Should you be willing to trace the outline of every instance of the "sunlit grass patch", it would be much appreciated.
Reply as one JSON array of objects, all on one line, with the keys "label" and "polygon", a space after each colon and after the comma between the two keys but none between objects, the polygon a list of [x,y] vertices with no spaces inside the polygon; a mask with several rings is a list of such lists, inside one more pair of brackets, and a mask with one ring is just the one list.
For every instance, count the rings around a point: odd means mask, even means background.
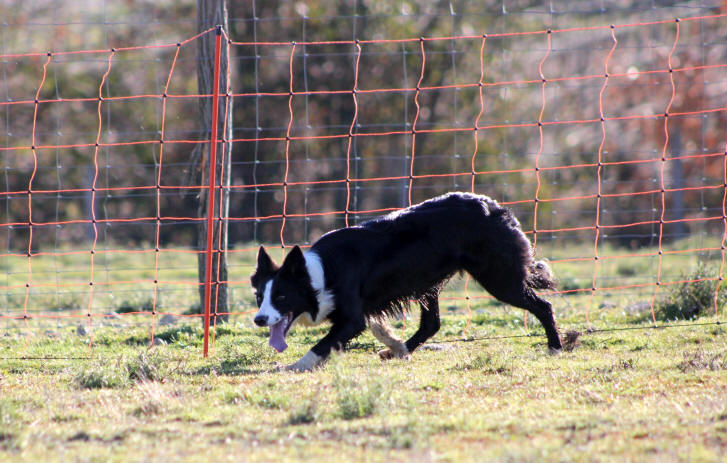
[{"label": "sunlit grass patch", "polygon": [[171,364],[169,356],[154,351],[150,353],[143,352],[135,356],[127,357],[119,357],[114,360],[91,361],[83,364],[73,378],[73,382],[78,388],[85,389],[118,388],[127,387],[136,382],[146,382],[163,381],[171,373],[173,365]]},{"label": "sunlit grass patch", "polygon": [[[50,326],[10,322],[0,338],[0,406],[0,460],[43,460],[48,455],[61,455],[68,460],[81,460],[91,452],[103,461],[145,460],[157,452],[219,460],[242,454],[251,460],[297,461],[314,456],[323,461],[386,461],[439,459],[446,461],[586,461],[596,453],[602,461],[682,460],[719,461],[727,438],[727,401],[724,397],[727,331],[707,309],[695,319],[679,319],[677,324],[657,316],[657,329],[652,326],[650,304],[654,286],[632,292],[624,291],[549,295],[564,339],[573,331],[572,350],[549,356],[542,327],[531,315],[490,298],[474,297],[465,302],[462,281],[457,279],[442,300],[442,330],[407,360],[380,361],[376,353],[383,346],[367,331],[316,372],[299,374],[278,371],[277,367],[295,362],[329,330],[327,325],[309,329],[293,328],[288,338],[289,349],[278,355],[268,344],[269,330],[256,328],[245,314],[213,327],[209,358],[202,358],[202,330],[198,318],[178,317],[167,325],[148,314],[93,319],[92,331],[80,336],[75,319]],[[396,334],[406,339],[418,328],[418,307],[394,322]],[[618,263],[622,275],[639,279],[651,264],[629,259]],[[554,265],[555,271],[579,284],[592,278],[568,262]],[[249,309],[249,295],[240,290],[239,309]],[[193,302],[162,298],[162,304],[189,305]],[[657,290],[657,301],[669,295],[670,286]],[[683,270],[665,266],[665,274],[674,275]],[[669,451],[682,447],[684,459]],[[152,345],[152,334],[164,343]]]},{"label": "sunlit grass patch", "polygon": [[391,391],[375,374],[364,374],[347,369],[339,363],[334,362],[334,389],[335,398],[338,415],[345,420],[368,417],[380,411],[387,403],[390,397]]}]

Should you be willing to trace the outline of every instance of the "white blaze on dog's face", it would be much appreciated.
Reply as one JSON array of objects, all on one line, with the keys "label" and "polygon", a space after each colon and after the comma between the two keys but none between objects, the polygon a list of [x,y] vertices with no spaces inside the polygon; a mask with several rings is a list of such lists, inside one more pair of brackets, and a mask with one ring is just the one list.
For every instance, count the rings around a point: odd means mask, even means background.
[{"label": "white blaze on dog's face", "polygon": [[279,269],[261,246],[258,256],[258,263],[256,271],[251,278],[251,282],[255,290],[256,295],[256,299],[259,309],[254,319],[255,324],[259,326],[270,326],[270,339],[269,344],[280,352],[286,349],[285,336],[290,326],[290,316],[282,312],[279,307],[275,307],[273,293],[275,284]]},{"label": "white blaze on dog's face", "polygon": [[270,334],[269,345],[274,348],[279,352],[284,351],[287,347],[285,340],[286,335],[292,324],[293,318],[293,312],[289,310],[282,310],[275,305],[276,302],[284,302],[285,296],[281,294],[273,295],[273,287],[277,278],[273,278],[264,283],[263,287],[262,296],[259,291],[256,296],[258,301],[259,309],[253,321],[259,326],[270,326]]},{"label": "white blaze on dog's face", "polygon": [[262,326],[269,326],[279,322],[283,317],[273,304],[271,294],[273,282],[271,278],[266,284],[265,282],[263,293],[257,295],[259,308],[259,309],[255,317],[256,320],[266,319]]}]

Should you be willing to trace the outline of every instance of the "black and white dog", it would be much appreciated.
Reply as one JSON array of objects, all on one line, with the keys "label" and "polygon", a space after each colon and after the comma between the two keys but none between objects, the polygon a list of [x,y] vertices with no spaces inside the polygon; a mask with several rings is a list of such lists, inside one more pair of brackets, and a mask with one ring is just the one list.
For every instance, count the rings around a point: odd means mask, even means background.
[{"label": "black and white dog", "polygon": [[[332,349],[341,349],[365,329],[367,320],[374,336],[388,348],[378,353],[382,359],[406,357],[440,329],[438,297],[443,284],[457,272],[466,271],[497,299],[529,311],[535,315],[545,328],[550,352],[560,352],[561,344],[550,303],[537,296],[533,290],[555,287],[549,267],[542,261],[535,261],[531,244],[512,213],[487,196],[464,193],[450,193],[355,226],[332,231],[324,235],[304,254],[296,245],[278,268],[262,246],[259,250],[257,268],[251,278],[259,309],[254,319],[257,326],[270,326],[269,344],[280,352],[287,348],[285,338],[292,325],[297,321],[314,326],[328,319],[332,324],[331,330],[303,357],[286,369],[297,371],[311,370],[326,360]],[[398,314],[411,299],[419,301],[421,308],[420,327],[405,343],[393,335],[386,321],[387,316]]]}]

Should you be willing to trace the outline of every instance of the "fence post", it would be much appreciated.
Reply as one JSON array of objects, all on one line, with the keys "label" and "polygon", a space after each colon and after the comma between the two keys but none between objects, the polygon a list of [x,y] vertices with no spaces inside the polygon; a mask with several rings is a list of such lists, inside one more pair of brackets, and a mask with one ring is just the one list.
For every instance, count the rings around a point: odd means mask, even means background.
[{"label": "fence post", "polygon": [[203,356],[208,358],[209,340],[210,313],[212,286],[212,270],[213,224],[215,208],[216,159],[218,138],[217,139],[218,123],[219,93],[219,82],[221,58],[221,44],[222,26],[216,26],[214,72],[212,100],[212,117],[210,141],[208,201],[207,218],[207,241],[205,267],[205,289],[204,312],[204,329]]}]

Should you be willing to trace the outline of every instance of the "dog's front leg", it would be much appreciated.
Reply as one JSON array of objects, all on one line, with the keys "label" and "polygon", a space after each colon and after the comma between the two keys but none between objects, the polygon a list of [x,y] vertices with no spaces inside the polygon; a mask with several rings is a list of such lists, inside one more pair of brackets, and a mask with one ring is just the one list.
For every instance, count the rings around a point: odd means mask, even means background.
[{"label": "dog's front leg", "polygon": [[290,365],[284,367],[284,370],[298,372],[311,371],[318,366],[325,362],[326,359],[318,355],[312,350],[310,350],[300,359],[294,363]]},{"label": "dog's front leg", "polygon": [[299,372],[310,371],[324,363],[329,356],[332,349],[341,350],[351,340],[358,335],[365,329],[366,325],[363,315],[355,320],[336,321],[327,335],[323,338],[307,353],[303,357],[293,364],[285,367],[285,370]]}]

